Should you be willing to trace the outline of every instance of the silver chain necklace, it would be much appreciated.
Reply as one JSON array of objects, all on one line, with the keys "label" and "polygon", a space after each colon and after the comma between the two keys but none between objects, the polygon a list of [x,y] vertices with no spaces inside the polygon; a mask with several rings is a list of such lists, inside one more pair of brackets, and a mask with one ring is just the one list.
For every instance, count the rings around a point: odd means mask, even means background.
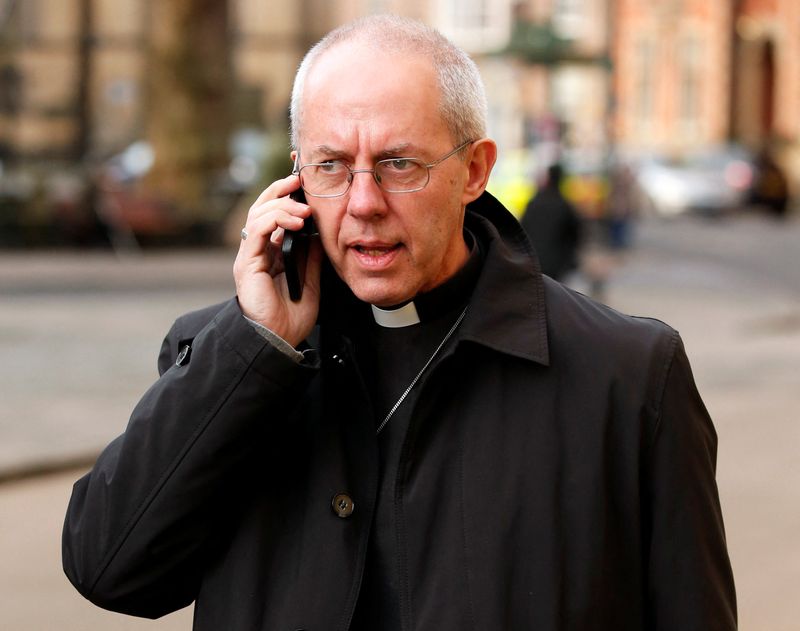
[{"label": "silver chain necklace", "polygon": [[389,421],[427,369],[455,331],[465,316],[468,308],[466,306],[457,319],[427,361],[396,402],[376,430],[376,435],[378,435]]}]

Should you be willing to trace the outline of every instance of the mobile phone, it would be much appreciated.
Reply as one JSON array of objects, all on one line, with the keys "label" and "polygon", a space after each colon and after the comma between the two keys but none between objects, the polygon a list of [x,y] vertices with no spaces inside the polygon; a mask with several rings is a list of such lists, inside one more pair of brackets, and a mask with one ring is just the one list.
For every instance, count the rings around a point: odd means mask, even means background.
[{"label": "mobile phone", "polygon": [[[290,298],[293,301],[299,301],[302,296],[310,239],[316,231],[312,216],[305,220],[302,228],[297,231],[285,231],[282,247],[283,264]],[[290,198],[302,203],[307,203],[302,187],[298,189],[290,194]]]}]

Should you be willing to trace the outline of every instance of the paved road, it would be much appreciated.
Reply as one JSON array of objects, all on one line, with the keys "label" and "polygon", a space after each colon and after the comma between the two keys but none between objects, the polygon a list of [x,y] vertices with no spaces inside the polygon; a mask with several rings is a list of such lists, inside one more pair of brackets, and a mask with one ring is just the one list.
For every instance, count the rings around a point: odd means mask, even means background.
[{"label": "paved road", "polygon": [[[800,368],[800,272],[794,252],[800,240],[800,223],[778,225],[744,216],[726,224],[693,223],[647,224],[639,229],[639,247],[611,262],[612,269],[605,300],[625,312],[658,316],[682,331],[700,390],[713,417],[720,437],[718,479],[739,596],[741,630],[797,631],[796,592],[800,579]],[[122,430],[131,406],[155,376],[154,359],[163,333],[180,311],[230,296],[230,252],[218,252],[200,256],[149,255],[136,261],[118,261],[102,255],[48,258],[0,257],[0,386],[4,403],[0,425],[0,475],[91,453]],[[186,610],[154,623],[99,612],[71,591],[60,571],[58,537],[71,484],[80,472],[65,473],[0,484],[0,591],[6,600],[0,614],[0,628],[16,631],[158,629],[165,631],[191,628]]]},{"label": "paved road", "polygon": [[719,438],[718,481],[737,587],[741,631],[797,631],[800,627],[796,592],[800,581],[800,222],[781,224],[745,215],[731,222],[717,225],[703,221],[645,225],[641,230],[639,248],[610,284],[608,302],[625,312],[654,314],[681,330],[694,369],[696,381],[716,425]]},{"label": "paved road", "polygon": [[232,254],[226,250],[199,254],[158,254],[121,260],[103,253],[26,257],[21,255],[0,257],[0,390],[3,402],[0,418],[0,479],[69,462],[85,460],[124,428],[130,410],[143,391],[156,378],[155,359],[161,340],[174,318],[186,310],[220,301],[233,294],[231,275]]}]

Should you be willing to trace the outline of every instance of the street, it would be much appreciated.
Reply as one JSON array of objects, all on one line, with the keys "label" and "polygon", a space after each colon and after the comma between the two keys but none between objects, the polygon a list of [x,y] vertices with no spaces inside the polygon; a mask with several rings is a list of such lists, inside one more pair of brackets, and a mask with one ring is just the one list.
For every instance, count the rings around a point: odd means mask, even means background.
[{"label": "street", "polygon": [[796,587],[800,582],[800,384],[800,230],[797,223],[783,225],[744,215],[729,223],[681,222],[643,226],[638,251],[619,272],[609,292],[609,303],[623,311],[656,315],[681,331],[700,391],[715,422],[719,440],[717,477],[737,591],[741,630],[789,631],[798,629]]},{"label": "street", "polygon": [[[3,404],[0,428],[0,593],[4,594],[0,628],[12,631],[112,631],[130,629],[189,630],[191,611],[185,610],[153,623],[103,612],[83,600],[70,586],[60,570],[60,528],[71,486],[100,447],[121,432],[136,400],[156,376],[155,362],[161,340],[173,319],[184,311],[232,296],[231,251],[148,255],[124,261],[104,253],[43,255],[0,254],[0,380]],[[800,220],[779,223],[763,217],[744,214],[721,220],[682,219],[670,222],[646,221],[636,228],[633,248],[620,254],[606,255],[610,270],[604,300],[620,311],[662,319],[681,331],[700,391],[719,434],[718,482],[739,601],[740,628],[744,631],[795,631],[798,627],[795,599],[800,575]]]}]

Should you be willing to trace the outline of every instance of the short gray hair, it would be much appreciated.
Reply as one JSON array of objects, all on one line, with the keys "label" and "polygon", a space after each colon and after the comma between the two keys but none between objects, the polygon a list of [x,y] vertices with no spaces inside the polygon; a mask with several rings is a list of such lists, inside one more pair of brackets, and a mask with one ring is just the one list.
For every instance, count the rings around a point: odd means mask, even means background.
[{"label": "short gray hair", "polygon": [[486,135],[487,103],[485,88],[476,64],[467,53],[452,43],[438,31],[420,22],[394,15],[374,15],[359,19],[334,29],[309,50],[298,68],[292,91],[290,109],[290,128],[292,148],[298,149],[302,114],[302,99],[306,77],[316,61],[327,51],[342,43],[353,41],[364,43],[383,52],[406,53],[411,52],[429,59],[435,69],[441,94],[440,113],[455,143],[482,138]]}]

